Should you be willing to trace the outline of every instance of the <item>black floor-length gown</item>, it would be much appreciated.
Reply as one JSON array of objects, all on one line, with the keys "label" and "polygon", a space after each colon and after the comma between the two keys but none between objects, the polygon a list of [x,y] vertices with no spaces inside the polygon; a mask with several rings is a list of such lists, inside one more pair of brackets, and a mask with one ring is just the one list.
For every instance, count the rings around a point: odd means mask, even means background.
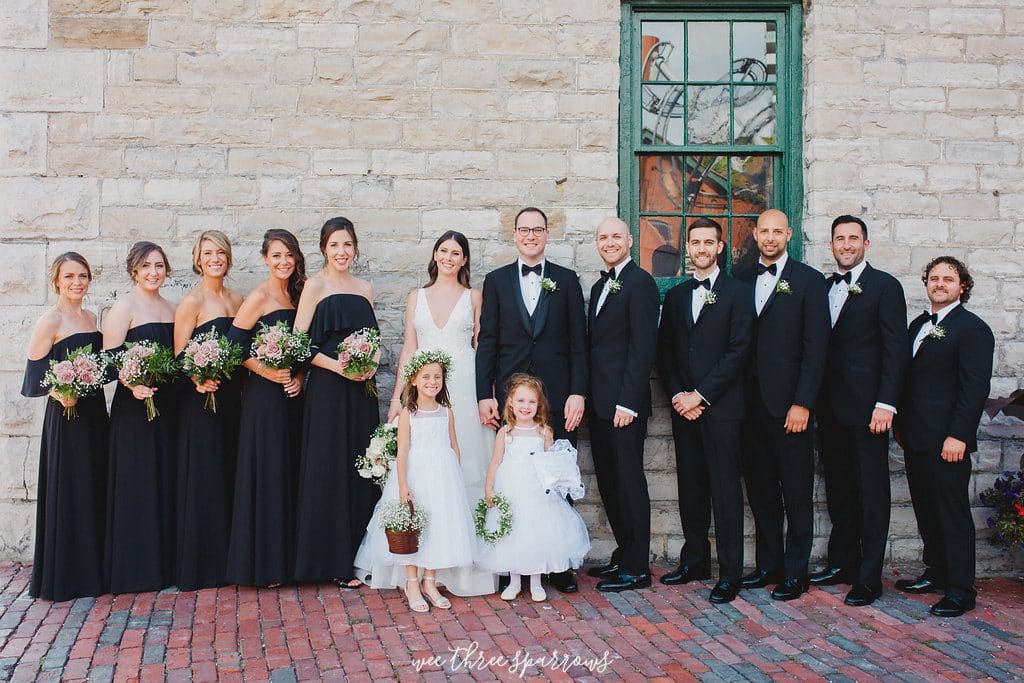
[{"label": "black floor-length gown", "polygon": [[[153,399],[159,414],[153,421],[147,421],[145,402],[134,397],[130,389],[118,383],[111,407],[110,422],[106,533],[105,538],[105,575],[108,590],[115,594],[160,590],[173,584],[175,538],[174,533],[177,397],[173,384],[160,385]],[[173,349],[173,323],[153,322],[128,329],[126,343],[150,340]]]},{"label": "black floor-length gown", "polygon": [[[85,596],[97,596],[103,593],[103,543],[106,478],[108,417],[103,391],[77,399],[77,417],[65,418],[63,406],[56,400],[47,399],[40,450],[37,490],[36,529],[30,596],[56,601],[63,601]],[[60,361],[67,359],[67,352],[88,345],[97,353],[102,349],[102,335],[98,332],[83,332],[73,334],[54,344],[46,358],[28,361],[21,392],[26,397],[47,396],[49,391],[40,385],[53,360]]]},{"label": "black floor-length gown", "polygon": [[[190,378],[183,379],[179,407],[177,458],[178,462],[176,530],[177,534],[175,583],[181,590],[190,591],[224,584],[229,534],[235,459],[237,449],[240,384],[239,379],[245,368],[237,368],[229,380],[222,380],[216,394],[216,413],[204,407],[208,394],[197,392]],[[229,332],[232,317],[218,317],[195,327],[192,338],[215,329],[224,336]]]},{"label": "black floor-length gown", "polygon": [[[322,368],[310,366],[304,409],[297,509],[295,580],[306,581],[352,578],[354,558],[380,494],[379,488],[369,479],[360,478],[355,467],[355,457],[364,452],[379,421],[378,399],[367,395],[366,382],[353,382]],[[336,357],[337,346],[351,333],[365,327],[378,327],[374,312],[368,300],[358,294],[332,294],[320,301],[314,313],[309,333],[313,344],[324,356]]]},{"label": "black floor-length gown", "polygon": [[[233,508],[226,577],[229,583],[256,586],[291,582],[294,562],[295,540],[295,503],[298,468],[302,397],[289,398],[281,384],[268,380],[249,372],[242,395]],[[262,316],[252,331],[232,327],[229,336],[242,345],[247,358],[252,338],[262,323],[270,327],[283,320],[291,326],[295,317],[294,309],[281,309]]]}]

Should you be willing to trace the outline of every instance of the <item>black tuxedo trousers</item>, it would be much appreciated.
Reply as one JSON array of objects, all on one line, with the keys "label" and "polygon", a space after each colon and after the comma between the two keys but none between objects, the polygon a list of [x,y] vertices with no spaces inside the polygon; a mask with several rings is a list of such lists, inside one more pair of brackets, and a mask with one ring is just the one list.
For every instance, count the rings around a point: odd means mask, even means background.
[{"label": "black tuxedo trousers", "polygon": [[627,427],[616,428],[611,420],[590,417],[589,425],[595,473],[605,510],[617,544],[610,562],[619,564],[622,570],[636,575],[649,572],[651,507],[643,461],[644,443],[647,431],[647,417],[636,417]]}]

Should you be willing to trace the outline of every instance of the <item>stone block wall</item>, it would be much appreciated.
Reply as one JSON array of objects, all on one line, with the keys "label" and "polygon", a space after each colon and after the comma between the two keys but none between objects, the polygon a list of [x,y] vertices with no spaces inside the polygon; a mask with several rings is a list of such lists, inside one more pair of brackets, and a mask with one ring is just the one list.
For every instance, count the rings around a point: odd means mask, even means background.
[{"label": "stone block wall", "polygon": [[[0,244],[7,256],[0,266],[0,384],[0,558],[29,558],[42,401],[19,398],[23,350],[35,318],[54,300],[45,283],[45,265],[64,249],[79,249],[95,266],[90,304],[101,312],[132,286],[122,268],[127,244],[143,237],[166,245],[175,271],[167,292],[175,299],[196,282],[188,267],[190,244],[201,229],[221,228],[236,242],[231,285],[245,292],[264,277],[257,244],[264,229],[284,226],[299,235],[312,269],[318,268],[317,231],[324,219],[341,213],[355,220],[361,239],[360,271],[373,281],[390,363],[399,346],[404,294],[423,279],[432,240],[445,229],[459,229],[471,237],[475,285],[487,270],[513,259],[510,219],[526,203],[547,208],[552,219],[551,259],[577,268],[587,292],[600,264],[590,236],[598,220],[617,211],[619,1],[602,0],[0,0]],[[827,226],[835,213],[860,213],[871,226],[870,260],[902,278],[913,308],[925,302],[917,273],[930,256],[945,251],[965,257],[978,279],[973,306],[994,326],[998,342],[994,393],[1003,394],[1019,386],[1024,354],[1021,314],[1024,296],[1024,170],[1021,163],[1024,9],[990,0],[916,0],[897,9],[879,0],[815,0],[805,17],[805,252],[811,264],[830,270]],[[646,456],[653,503],[653,555],[674,557],[681,543],[667,402],[657,387],[658,408],[651,422]],[[985,422],[973,488],[985,488],[1003,467],[1016,467],[1024,444],[1019,422]],[[897,448],[892,459],[894,502],[891,559],[901,564],[918,561],[920,548]],[[610,550],[610,533],[595,498],[580,507],[593,532],[596,558]],[[982,571],[1008,571],[1009,562],[981,543],[978,558]],[[817,554],[829,529],[820,482]],[[385,386],[394,378],[390,364],[383,369]]]}]

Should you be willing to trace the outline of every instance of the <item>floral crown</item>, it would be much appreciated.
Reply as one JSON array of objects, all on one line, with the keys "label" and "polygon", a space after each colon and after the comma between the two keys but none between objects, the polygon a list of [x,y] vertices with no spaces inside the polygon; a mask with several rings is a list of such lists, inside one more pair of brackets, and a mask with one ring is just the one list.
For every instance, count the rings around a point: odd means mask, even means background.
[{"label": "floral crown", "polygon": [[444,351],[439,349],[425,350],[417,352],[403,367],[401,373],[404,381],[409,382],[423,366],[433,363],[441,364],[447,374],[450,370],[452,362],[450,355]]}]

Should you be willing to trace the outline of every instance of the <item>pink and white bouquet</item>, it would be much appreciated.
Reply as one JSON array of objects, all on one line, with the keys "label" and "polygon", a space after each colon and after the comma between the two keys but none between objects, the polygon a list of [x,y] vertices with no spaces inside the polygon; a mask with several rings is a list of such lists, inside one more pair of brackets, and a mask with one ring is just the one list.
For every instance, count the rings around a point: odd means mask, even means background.
[{"label": "pink and white bouquet", "polygon": [[[193,337],[183,350],[182,368],[198,385],[208,380],[218,380],[230,378],[235,369],[242,363],[242,351],[241,346],[231,341],[215,329]],[[204,407],[216,414],[216,392],[207,392]]]},{"label": "pink and white bouquet", "polygon": [[[49,368],[41,382],[41,386],[62,397],[75,400],[89,395],[103,387],[106,361],[101,355],[93,353],[91,344],[67,352],[67,359],[59,361],[51,360]],[[73,405],[63,407],[64,418],[72,419],[78,416],[77,408]]]},{"label": "pink and white bouquet", "polygon": [[355,464],[359,475],[363,478],[373,479],[375,483],[382,487],[384,486],[397,458],[397,422],[380,424],[373,432],[368,446],[364,454],[357,456]]},{"label": "pink and white bouquet", "polygon": [[261,323],[260,328],[253,340],[251,347],[251,355],[265,366],[271,369],[291,369],[297,364],[307,359],[311,356],[310,338],[308,334],[298,331],[293,331],[287,322],[282,320],[271,326]]},{"label": "pink and white bouquet", "polygon": [[[351,334],[342,341],[337,350],[339,360],[343,369],[342,376],[352,380],[361,381],[364,376],[376,370],[379,365],[381,355],[379,330],[375,328],[363,328]],[[376,382],[369,378],[366,382],[366,391],[369,396],[377,396]]]},{"label": "pink and white bouquet", "polygon": [[[109,357],[109,361],[118,368],[118,379],[128,387],[141,385],[151,387],[168,382],[176,376],[178,366],[171,349],[151,340],[134,343],[127,343],[124,351]],[[148,419],[150,421],[159,415],[152,397],[144,399]]]}]

